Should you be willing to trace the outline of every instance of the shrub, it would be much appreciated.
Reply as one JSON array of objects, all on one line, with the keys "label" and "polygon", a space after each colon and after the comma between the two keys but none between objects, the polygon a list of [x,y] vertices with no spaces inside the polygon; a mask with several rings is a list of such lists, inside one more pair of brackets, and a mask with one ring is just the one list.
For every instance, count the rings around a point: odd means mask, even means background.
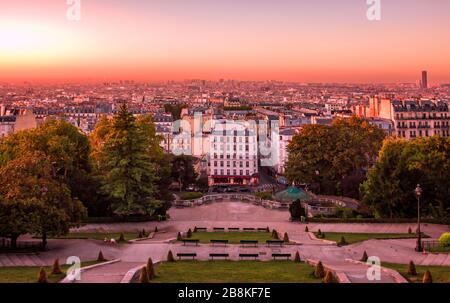
[{"label": "shrub", "polygon": [[123,233],[121,233],[119,237],[118,242],[126,242],[125,238]]},{"label": "shrub", "polygon": [[180,197],[181,200],[193,200],[198,199],[203,197],[203,194],[199,192],[185,192],[181,194]]},{"label": "shrub", "polygon": [[59,263],[59,259],[57,259],[59,258],[55,259],[53,265],[51,274],[53,275],[57,275],[62,274],[62,271]]},{"label": "shrub", "polygon": [[317,233],[317,235],[318,237],[322,237],[322,232],[320,228]]},{"label": "shrub", "polygon": [[193,231],[195,234],[198,230],[197,231],[197,226],[195,226]]},{"label": "shrub", "polygon": [[140,283],[149,283],[149,279],[147,271],[147,269],[144,265],[144,268],[143,266],[140,273],[140,277],[139,279]]},{"label": "shrub", "polygon": [[139,232],[138,237],[139,238],[143,238],[143,236],[142,232]]},{"label": "shrub", "polygon": [[330,271],[326,271],[325,277],[323,279],[323,283],[334,283],[334,277],[332,272]]},{"label": "shrub", "polygon": [[300,220],[302,216],[305,217],[306,215],[306,213],[304,209],[301,204],[301,202],[300,200],[296,200],[290,205],[289,210],[291,217],[292,220]]},{"label": "shrub", "polygon": [[407,274],[412,276],[416,276],[417,274],[416,267],[413,261],[411,260],[409,264],[408,270]]},{"label": "shrub", "polygon": [[97,261],[102,262],[106,261],[106,260],[103,255],[102,251],[100,249],[98,256]]},{"label": "shrub", "polygon": [[319,279],[323,279],[325,276],[325,271],[323,265],[321,261],[319,261],[315,268],[314,274],[314,278],[315,277]]},{"label": "shrub", "polygon": [[341,236],[341,238],[339,242],[338,243],[339,246],[344,246],[348,244],[346,241],[345,237],[343,236]]},{"label": "shrub", "polygon": [[175,259],[171,250],[169,250],[167,257],[167,262],[175,262]]},{"label": "shrub", "polygon": [[260,192],[253,194],[257,197],[263,200],[272,200],[273,196],[272,195],[272,191],[263,191],[265,192]]},{"label": "shrub", "polygon": [[287,232],[285,232],[284,235],[283,239],[284,243],[289,243],[290,241],[289,242],[289,237]]},{"label": "shrub", "polygon": [[270,229],[267,225],[266,230],[267,231],[265,232],[270,233]]},{"label": "shrub", "polygon": [[305,232],[309,232],[309,229],[307,225],[305,228]]},{"label": "shrub", "polygon": [[412,230],[410,226],[408,229],[408,234],[412,234]]},{"label": "shrub", "polygon": [[444,247],[450,246],[450,233],[445,233],[440,236],[439,241],[440,245]]},{"label": "shrub", "polygon": [[294,262],[299,263],[301,262],[301,260],[299,252],[297,251],[295,255]]},{"label": "shrub", "polygon": [[38,278],[38,283],[48,283],[47,274],[44,268],[42,266],[39,271]]},{"label": "shrub", "polygon": [[274,229],[273,228],[272,234],[272,238],[276,240],[278,240],[279,239],[278,232]]},{"label": "shrub", "polygon": [[155,274],[154,265],[152,259],[153,258],[149,258],[147,262],[146,271],[147,271],[148,279],[150,280],[154,279],[156,275]]},{"label": "shrub", "polygon": [[423,278],[423,283],[432,283],[432,276],[430,271],[428,270],[427,270],[424,275]]},{"label": "shrub", "polygon": [[190,228],[187,232],[187,236],[186,234],[187,238],[191,238],[192,236],[192,231]]},{"label": "shrub", "polygon": [[368,255],[366,251],[364,251],[363,255],[360,261],[363,262],[367,262],[368,260]]},{"label": "shrub", "polygon": [[156,225],[154,231],[155,233],[158,232],[158,227]]},{"label": "shrub", "polygon": [[182,241],[182,237],[180,232],[178,232],[177,237],[177,241]]},{"label": "shrub", "polygon": [[143,237],[147,237],[149,235],[147,234],[145,229],[142,230],[142,235]]}]

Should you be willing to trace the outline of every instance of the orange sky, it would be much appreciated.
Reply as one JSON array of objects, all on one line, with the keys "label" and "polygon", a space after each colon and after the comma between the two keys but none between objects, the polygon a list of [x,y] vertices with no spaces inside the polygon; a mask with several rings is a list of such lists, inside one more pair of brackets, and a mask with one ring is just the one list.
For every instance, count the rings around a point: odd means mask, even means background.
[{"label": "orange sky", "polygon": [[415,82],[420,76],[420,70],[429,70],[431,82],[450,82],[450,0],[409,1],[399,0],[382,1],[382,21],[370,23],[366,18],[366,0],[347,0],[343,1],[323,0],[308,1],[296,0],[234,0],[220,1],[198,0],[81,0],[81,21],[72,23],[66,19],[66,0],[17,0],[0,4],[0,81],[62,81],[135,79],[140,80],[178,80],[187,78],[261,80],[273,79],[306,82]]}]

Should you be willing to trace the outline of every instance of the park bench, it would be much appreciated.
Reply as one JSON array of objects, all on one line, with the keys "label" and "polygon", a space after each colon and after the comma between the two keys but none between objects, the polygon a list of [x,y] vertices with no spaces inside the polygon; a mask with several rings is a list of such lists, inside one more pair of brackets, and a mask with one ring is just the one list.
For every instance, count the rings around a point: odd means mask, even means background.
[{"label": "park bench", "polygon": [[239,254],[239,256],[241,260],[248,259],[254,259],[255,261],[258,260],[259,256],[259,254]]},{"label": "park bench", "polygon": [[180,261],[183,258],[192,258],[192,260],[195,260],[197,256],[197,254],[195,253],[177,253],[177,257],[178,257]]},{"label": "park bench", "polygon": [[195,229],[194,230],[198,232],[206,232],[207,230],[207,228],[201,227],[195,227]]},{"label": "park bench", "polygon": [[267,228],[258,228],[257,230],[261,232],[267,232]]},{"label": "park bench", "polygon": [[227,246],[227,245],[229,242],[229,240],[217,240],[214,239],[210,240],[210,241],[213,246],[215,246],[215,244],[222,244],[223,246]]},{"label": "park bench", "polygon": [[225,231],[225,228],[214,227],[213,230],[214,231]]},{"label": "park bench", "polygon": [[258,241],[256,240],[241,240],[240,243],[244,248],[244,246],[247,247],[257,247],[258,245]]},{"label": "park bench", "polygon": [[238,231],[241,229],[239,228],[228,228],[228,231]]},{"label": "park bench", "polygon": [[195,244],[195,246],[198,246],[199,242],[199,240],[197,239],[183,239],[182,242],[183,240],[183,245],[187,246],[185,245],[189,244]]},{"label": "park bench", "polygon": [[285,254],[277,253],[273,253],[272,256],[273,260],[282,259],[290,260],[291,258],[291,254]]},{"label": "park bench", "polygon": [[266,242],[268,247],[273,246],[277,246],[282,247],[284,242],[283,240],[267,240]]},{"label": "park bench", "polygon": [[227,260],[229,258],[229,254],[227,253],[210,253],[209,256],[211,260],[214,260],[214,258],[225,259]]},{"label": "park bench", "polygon": [[255,231],[255,228],[243,228],[244,231]]}]

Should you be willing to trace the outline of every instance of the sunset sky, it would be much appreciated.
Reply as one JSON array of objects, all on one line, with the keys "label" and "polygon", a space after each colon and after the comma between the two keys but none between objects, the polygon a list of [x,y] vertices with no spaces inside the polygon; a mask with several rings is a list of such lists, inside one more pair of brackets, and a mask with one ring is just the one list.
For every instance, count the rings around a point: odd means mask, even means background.
[{"label": "sunset sky", "polygon": [[249,80],[284,80],[304,82],[414,82],[419,79],[421,70],[428,69],[432,83],[450,82],[450,0],[382,0],[382,21],[371,22],[366,19],[367,0],[114,0],[81,0],[81,20],[75,23],[66,19],[67,0],[0,0],[0,81],[96,81],[130,79],[147,81],[194,78],[215,80],[219,78]]}]

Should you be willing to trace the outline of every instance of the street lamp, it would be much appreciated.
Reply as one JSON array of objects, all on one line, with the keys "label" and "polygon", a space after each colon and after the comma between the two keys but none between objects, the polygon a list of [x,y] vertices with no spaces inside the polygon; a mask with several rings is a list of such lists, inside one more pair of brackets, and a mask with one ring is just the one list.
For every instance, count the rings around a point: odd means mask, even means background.
[{"label": "street lamp", "polygon": [[415,190],[415,194],[417,199],[418,222],[418,226],[417,233],[418,231],[417,240],[416,250],[417,252],[421,252],[423,251],[421,237],[421,232],[420,209],[420,198],[422,194],[423,191],[420,185],[421,184],[418,184]]}]

